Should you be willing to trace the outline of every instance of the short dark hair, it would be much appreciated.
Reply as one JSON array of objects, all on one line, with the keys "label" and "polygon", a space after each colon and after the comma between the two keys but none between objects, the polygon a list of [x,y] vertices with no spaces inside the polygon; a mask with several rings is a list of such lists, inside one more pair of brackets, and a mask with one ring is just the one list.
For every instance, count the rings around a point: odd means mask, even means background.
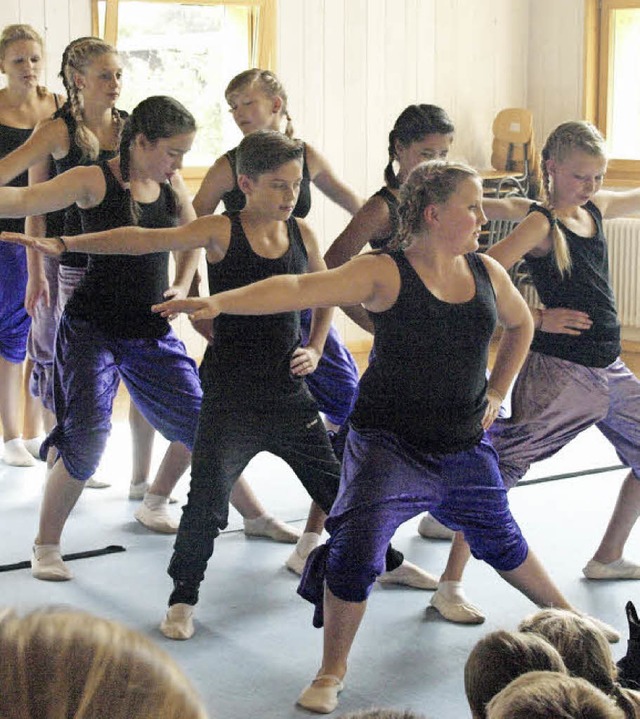
[{"label": "short dark hair", "polygon": [[302,161],[304,145],[300,140],[291,139],[276,130],[261,130],[249,134],[242,140],[237,149],[236,158],[236,175],[245,175],[253,179],[266,172],[271,172],[286,163],[295,160]]}]

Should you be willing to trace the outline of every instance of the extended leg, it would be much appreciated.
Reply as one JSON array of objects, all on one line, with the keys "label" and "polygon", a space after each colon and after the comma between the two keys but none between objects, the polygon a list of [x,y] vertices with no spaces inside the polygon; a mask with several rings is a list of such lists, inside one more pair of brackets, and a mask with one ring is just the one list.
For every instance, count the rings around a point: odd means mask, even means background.
[{"label": "extended leg", "polygon": [[640,565],[623,558],[623,551],[627,540],[640,514],[640,483],[633,473],[629,472],[622,484],[615,506],[604,535],[592,559],[587,564],[583,570],[586,577],[590,579],[640,579]]},{"label": "extended leg", "polygon": [[350,602],[339,599],[326,586],[324,597],[324,636],[322,665],[312,683],[304,689],[297,701],[300,706],[318,713],[330,713],[337,707],[339,693],[343,687],[343,681],[347,668],[347,659],[357,632],[366,609],[367,602]]},{"label": "extended leg", "polygon": [[60,538],[66,522],[84,487],[84,482],[72,478],[61,460],[58,460],[48,475],[40,513],[39,531],[35,541],[32,562],[32,571],[34,578],[57,581],[71,579],[73,575],[62,560],[60,550]]}]

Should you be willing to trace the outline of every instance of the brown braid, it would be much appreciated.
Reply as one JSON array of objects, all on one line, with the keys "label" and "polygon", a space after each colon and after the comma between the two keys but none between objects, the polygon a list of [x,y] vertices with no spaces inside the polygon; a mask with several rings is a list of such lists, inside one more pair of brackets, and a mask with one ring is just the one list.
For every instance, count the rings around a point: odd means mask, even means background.
[{"label": "brown braid", "polygon": [[454,125],[444,110],[438,106],[425,104],[407,106],[398,117],[389,135],[389,142],[388,149],[389,161],[384,171],[385,182],[391,189],[397,189],[401,186],[392,164],[397,159],[396,148],[396,142],[405,147],[415,142],[422,140],[426,135],[435,134],[449,135],[454,132]]},{"label": "brown braid", "polygon": [[[83,101],[82,94],[76,83],[75,75],[84,73],[89,65],[98,57],[108,54],[117,54],[117,49],[96,37],[85,37],[75,40],[67,46],[63,54],[62,65],[60,73],[67,93],[67,103],[71,114],[76,123],[75,141],[82,153],[84,159],[93,161],[97,159],[100,149],[100,145],[97,137],[85,123]],[[116,110],[112,111],[119,136],[121,130],[122,121]]]},{"label": "brown braid", "polygon": [[397,234],[388,244],[389,249],[395,249],[406,248],[412,243],[413,237],[423,231],[423,217],[424,211],[428,205],[445,203],[455,192],[461,181],[469,177],[478,178],[478,174],[474,169],[461,163],[452,163],[434,160],[420,164],[414,168],[407,179],[401,187],[398,207],[399,227]]},{"label": "brown braid", "polygon": [[[129,185],[131,177],[131,148],[136,137],[142,134],[151,144],[158,140],[197,131],[195,120],[189,111],[175,99],[164,96],[152,96],[139,103],[125,122],[122,131],[120,149],[120,171],[123,182]],[[129,199],[130,217],[132,224],[137,224],[140,217],[140,208],[133,196],[128,186],[127,191]],[[178,196],[170,185],[172,204],[170,210],[172,216],[177,217],[181,211]]]},{"label": "brown braid", "polygon": [[[553,218],[557,220],[553,200],[553,190],[547,166],[547,160],[553,160],[557,163],[561,163],[576,149],[595,157],[606,158],[605,140],[597,129],[590,123],[582,121],[571,121],[559,125],[549,136],[541,152],[542,178],[544,206],[551,212]],[[570,274],[572,262],[566,237],[558,222],[552,225],[551,232],[552,246],[556,265],[561,274]]]}]

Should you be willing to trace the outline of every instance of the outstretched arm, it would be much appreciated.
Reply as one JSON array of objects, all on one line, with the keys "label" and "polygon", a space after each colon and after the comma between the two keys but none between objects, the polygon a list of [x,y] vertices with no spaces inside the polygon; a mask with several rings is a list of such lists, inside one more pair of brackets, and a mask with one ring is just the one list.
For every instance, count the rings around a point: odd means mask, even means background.
[{"label": "outstretched arm", "polygon": [[0,187],[0,217],[15,218],[44,214],[69,207],[75,203],[80,206],[90,207],[102,200],[105,190],[104,173],[96,166],[87,167],[76,167],[48,181],[25,187]]},{"label": "outstretched arm", "polygon": [[505,198],[484,198],[482,203],[485,214],[489,220],[506,220],[519,221],[525,218],[532,202],[530,199],[519,197],[507,197]]},{"label": "outstretched arm", "polygon": [[35,238],[15,233],[2,233],[0,239],[21,244],[55,256],[63,251],[97,254],[118,254],[139,255],[171,250],[190,250],[202,247],[214,250],[221,250],[229,238],[229,219],[221,216],[208,216],[194,220],[191,224],[173,228],[150,229],[134,226],[120,228],[70,237],[54,238]]},{"label": "outstretched arm", "polygon": [[520,293],[516,290],[507,273],[499,264],[486,256],[482,256],[490,276],[496,295],[496,302],[499,319],[504,328],[487,388],[488,405],[483,422],[483,428],[488,429],[496,418],[501,403],[526,356],[533,336],[533,321],[529,310]]},{"label": "outstretched arm", "polygon": [[351,188],[339,179],[326,159],[310,145],[305,143],[306,158],[311,180],[317,186],[319,190],[336,204],[354,216],[365,202]]},{"label": "outstretched arm", "polygon": [[308,307],[331,307],[339,305],[374,302],[383,291],[387,282],[383,265],[387,258],[379,256],[365,256],[356,258],[337,269],[299,275],[278,275],[256,283],[205,298],[189,298],[185,300],[164,302],[151,308],[165,316],[176,312],[185,312],[195,319],[215,318],[222,313],[240,315],[263,315],[304,309]]},{"label": "outstretched arm", "polygon": [[604,218],[609,219],[631,215],[636,215],[640,214],[640,188],[636,188],[628,191],[613,191],[601,190],[594,196],[593,201],[599,208]]}]

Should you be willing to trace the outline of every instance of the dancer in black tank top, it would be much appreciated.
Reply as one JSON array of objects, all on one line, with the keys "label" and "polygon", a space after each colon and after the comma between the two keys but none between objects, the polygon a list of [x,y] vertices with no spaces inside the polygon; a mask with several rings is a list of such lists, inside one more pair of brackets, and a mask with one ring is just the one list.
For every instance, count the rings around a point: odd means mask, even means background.
[{"label": "dancer in black tank top", "polygon": [[[346,671],[348,654],[363,615],[374,577],[383,571],[386,546],[398,525],[427,509],[450,528],[464,531],[475,553],[538,605],[571,608],[527,545],[510,512],[495,453],[484,433],[496,418],[502,398],[525,356],[534,329],[528,308],[503,269],[493,259],[474,255],[483,221],[481,180],[476,172],[465,166],[435,162],[417,166],[401,190],[399,250],[389,253],[375,253],[356,258],[339,269],[310,275],[277,277],[207,298],[165,303],[164,309],[190,312],[195,319],[256,313],[267,314],[304,307],[363,303],[375,319],[377,357],[364,376],[345,451],[339,495],[325,524],[331,540],[309,556],[298,592],[316,604],[315,626],[324,625],[324,656],[318,676],[301,694],[297,703],[309,710],[327,714],[336,708]],[[488,386],[485,378],[487,349],[497,316],[505,329]],[[407,407],[411,407],[413,422],[406,422]]]},{"label": "dancer in black tank top", "polygon": [[[336,497],[340,470],[315,404],[303,380],[316,368],[331,317],[331,310],[318,310],[309,344],[301,346],[299,312],[284,312],[275,317],[220,318],[201,368],[204,398],[192,464],[191,489],[181,522],[169,571],[175,582],[168,613],[160,628],[167,637],[186,639],[193,634],[192,608],[197,602],[199,588],[218,533],[226,526],[230,493],[243,468],[259,451],[267,450],[288,462],[318,506],[327,514]],[[172,248],[206,248],[210,283],[214,289],[237,287],[274,274],[314,272],[325,268],[313,232],[303,223],[290,218],[301,180],[302,144],[273,131],[259,131],[244,139],[239,148],[240,183],[248,203],[240,214],[201,217],[190,225],[170,230],[154,230],[137,227],[63,239],[69,249],[94,253],[144,254]],[[381,581],[400,584],[422,582],[423,587],[433,588],[436,579],[402,559],[402,555],[389,547],[386,551],[386,569]],[[303,562],[322,530],[324,515],[310,517],[296,549]],[[37,245],[49,249],[56,241],[42,240]]]},{"label": "dancer in black tank top", "polygon": [[[258,130],[267,129],[280,131],[286,120],[285,134],[290,137],[294,134],[287,106],[288,101],[284,86],[272,72],[255,68],[241,73],[232,79],[224,93],[236,123],[244,136]],[[336,328],[332,326],[326,341],[323,355],[315,372],[306,380],[330,431],[335,432],[346,420],[351,409],[358,381],[358,369],[355,361],[345,346]],[[362,200],[336,176],[328,162],[310,144],[304,144],[302,180],[293,216],[305,219],[311,208],[311,183],[335,203],[353,215],[362,206]],[[194,200],[194,207],[199,216],[213,213],[221,201],[226,211],[239,211],[245,206],[245,197],[237,182],[236,163],[236,147],[218,159],[208,171]],[[309,339],[311,312],[306,311],[301,314],[301,328],[304,341]]]},{"label": "dancer in black tank top", "polygon": [[[640,382],[620,358],[620,325],[609,275],[607,246],[602,219],[638,214],[640,207],[640,188],[619,192],[601,190],[607,163],[605,141],[597,129],[589,123],[569,121],[557,127],[548,138],[541,153],[545,205],[534,204],[528,217],[506,238],[487,251],[507,269],[526,256],[532,279],[544,307],[535,310],[536,330],[530,352],[514,386],[512,396],[512,417],[500,418],[491,429],[491,437],[500,458],[500,468],[507,488],[515,486],[533,463],[551,457],[584,430],[595,426],[612,443],[621,461],[629,468],[603,537],[582,571],[588,580],[640,579],[640,562],[623,554],[640,512]],[[468,552],[461,537],[457,537],[451,549],[450,564],[457,569],[451,579],[460,583]]]},{"label": "dancer in black tank top", "polygon": [[[198,258],[196,251],[180,255],[174,283],[168,290],[167,253],[137,261],[125,257],[91,261],[79,291],[63,314],[57,335],[54,374],[56,424],[40,451],[55,446],[59,457],[49,473],[32,560],[33,575],[40,579],[61,580],[72,578],[69,568],[62,562],[59,541],[68,515],[100,459],[109,432],[112,405],[121,377],[142,413],[170,442],[165,463],[187,469],[201,402],[201,390],[197,370],[184,347],[165,321],[159,322],[148,310],[149,305],[167,295],[186,295]],[[185,186],[177,172],[195,134],[195,121],[188,111],[171,98],[153,97],[139,104],[123,128],[121,155],[101,165],[75,167],[49,181],[26,188],[0,188],[0,215],[49,213],[77,203],[84,229],[110,228],[139,221],[152,227],[165,227],[195,219]],[[158,531],[175,532],[178,524],[166,512],[167,499],[180,474],[159,474],[135,516]],[[58,238],[43,238],[42,242],[64,247]]]},{"label": "dancer in black tank top", "polygon": [[[38,435],[41,431],[41,404],[30,394],[27,387],[31,363],[25,362],[27,342],[31,319],[25,308],[27,281],[27,262],[24,248],[0,242],[0,422],[3,432],[2,458],[5,463],[14,466],[33,466],[39,445]],[[6,26],[0,35],[0,71],[5,75],[6,85],[0,92],[0,158],[5,157],[26,141],[39,121],[51,115],[55,108],[57,97],[38,84],[43,65],[43,46],[41,37],[30,25],[15,24]],[[24,218],[2,220],[0,227],[2,231],[24,231]],[[11,181],[12,186],[26,186],[28,175],[17,173],[0,177],[4,183]]]}]

